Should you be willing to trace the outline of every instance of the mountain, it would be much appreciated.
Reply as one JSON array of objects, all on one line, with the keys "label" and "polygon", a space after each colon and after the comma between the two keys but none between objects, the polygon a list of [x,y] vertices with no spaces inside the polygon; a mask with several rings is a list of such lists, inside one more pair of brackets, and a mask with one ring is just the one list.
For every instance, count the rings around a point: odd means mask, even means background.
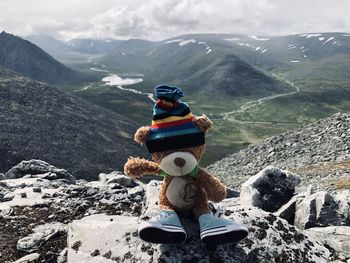
[{"label": "mountain", "polygon": [[285,169],[296,172],[301,175],[301,185],[306,186],[310,184],[317,190],[326,190],[335,189],[337,181],[349,181],[350,165],[350,113],[339,113],[297,129],[275,136],[271,137],[260,143],[248,147],[236,153],[232,154],[208,167],[209,171],[218,176],[225,182],[232,187],[238,187],[249,178],[268,165],[273,165]]},{"label": "mountain", "polygon": [[114,48],[120,45],[123,41],[121,40],[106,40],[86,39],[73,39],[66,42],[66,44],[69,50],[81,53],[92,54],[103,54],[107,53],[113,49]]},{"label": "mountain", "polygon": [[103,171],[111,171],[122,168],[129,155],[144,155],[145,153],[132,139],[138,125],[131,120],[121,115],[105,110],[76,97],[43,83],[32,80],[1,68],[0,76],[0,171],[5,171],[15,164],[22,160],[31,159],[42,159],[59,166],[64,165],[72,174],[78,178],[90,179]]},{"label": "mountain", "polygon": [[50,84],[66,84],[68,83],[85,81],[92,78],[91,77],[82,73],[73,70],[65,66],[46,53],[41,49],[35,45],[23,39],[7,33],[3,31],[0,35],[0,65],[11,70],[36,80],[46,82]]},{"label": "mountain", "polygon": [[155,42],[140,40],[132,40],[124,42],[100,59],[99,62],[118,72],[125,73],[135,72],[143,74],[145,82],[150,83],[171,83],[181,85],[188,94],[200,93],[211,94],[223,94],[231,96],[248,96],[257,98],[273,94],[280,93],[292,90],[291,87],[249,64],[235,55],[229,43],[225,43],[222,39],[218,41],[205,35],[186,35],[171,39],[159,42]]}]

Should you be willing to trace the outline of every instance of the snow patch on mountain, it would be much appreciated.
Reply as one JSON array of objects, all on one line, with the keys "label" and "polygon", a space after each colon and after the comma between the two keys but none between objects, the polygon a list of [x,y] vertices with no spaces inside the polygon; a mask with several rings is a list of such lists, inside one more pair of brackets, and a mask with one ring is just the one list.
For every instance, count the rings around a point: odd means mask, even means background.
[{"label": "snow patch on mountain", "polygon": [[231,37],[233,38],[226,38],[223,40],[230,41],[238,41],[241,39],[239,38]]},{"label": "snow patch on mountain", "polygon": [[249,37],[251,38],[258,41],[266,41],[270,39],[266,38],[260,38],[256,36],[253,35]]},{"label": "snow patch on mountain", "polygon": [[197,41],[193,39],[188,39],[190,40],[184,40],[179,43],[179,46],[184,46],[191,43],[196,43]]},{"label": "snow patch on mountain", "polygon": [[198,42],[199,45],[205,45],[206,47],[207,52],[205,53],[207,54],[211,53],[212,49],[208,46],[206,42]]},{"label": "snow patch on mountain", "polygon": [[316,37],[320,37],[323,35],[321,34],[320,34],[316,33],[318,34],[312,33],[310,34],[300,34],[299,37],[304,37],[309,38]]},{"label": "snow patch on mountain", "polygon": [[147,56],[151,56],[157,49],[158,48],[155,48],[147,54]]},{"label": "snow patch on mountain", "polygon": [[333,40],[334,38],[335,37],[331,37],[327,39],[322,45],[324,45],[329,42]]},{"label": "snow patch on mountain", "polygon": [[172,40],[167,41],[164,43],[169,44],[178,42],[185,41],[182,39],[174,39]]},{"label": "snow patch on mountain", "polygon": [[289,62],[295,63],[299,63],[301,61],[299,60],[292,60]]}]

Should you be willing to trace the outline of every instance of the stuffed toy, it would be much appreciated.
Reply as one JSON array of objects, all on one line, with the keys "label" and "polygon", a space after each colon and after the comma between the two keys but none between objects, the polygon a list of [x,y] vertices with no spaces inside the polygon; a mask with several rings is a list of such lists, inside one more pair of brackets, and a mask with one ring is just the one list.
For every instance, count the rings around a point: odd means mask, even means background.
[{"label": "stuffed toy", "polygon": [[219,202],[226,198],[227,193],[226,186],[198,165],[205,150],[205,134],[213,125],[206,115],[196,116],[192,114],[187,104],[179,100],[183,95],[181,89],[172,86],[162,85],[155,88],[155,95],[158,100],[154,105],[152,125],[139,128],[135,135],[135,142],[145,144],[153,159],[152,161],[136,157],[130,157],[124,167],[124,171],[127,176],[135,179],[145,175],[159,175],[164,176],[159,197],[159,215],[147,221],[141,223],[138,230],[139,237],[143,240],[151,243],[172,244],[184,242],[187,235],[179,219],[177,212],[186,211],[192,211],[199,222],[201,239],[204,243],[212,245],[237,242],[246,237],[248,232],[246,227],[223,217],[219,217],[212,214],[209,208],[208,201]]}]

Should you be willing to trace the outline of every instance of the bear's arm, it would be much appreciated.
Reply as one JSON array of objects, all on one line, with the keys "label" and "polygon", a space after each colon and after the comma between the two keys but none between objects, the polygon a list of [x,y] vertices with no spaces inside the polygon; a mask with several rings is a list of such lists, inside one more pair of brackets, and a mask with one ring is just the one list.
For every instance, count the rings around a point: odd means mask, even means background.
[{"label": "bear's arm", "polygon": [[160,171],[160,168],[158,164],[154,162],[142,158],[136,157],[130,157],[127,162],[124,166],[124,173],[128,176],[132,178],[138,178],[145,175],[150,175],[154,174],[155,175],[159,175]]},{"label": "bear's arm", "polygon": [[214,202],[219,202],[226,198],[227,194],[227,190],[225,185],[224,184],[220,182],[220,180],[201,168],[200,169],[198,175],[200,184],[203,186],[207,193],[208,197],[208,199]]}]

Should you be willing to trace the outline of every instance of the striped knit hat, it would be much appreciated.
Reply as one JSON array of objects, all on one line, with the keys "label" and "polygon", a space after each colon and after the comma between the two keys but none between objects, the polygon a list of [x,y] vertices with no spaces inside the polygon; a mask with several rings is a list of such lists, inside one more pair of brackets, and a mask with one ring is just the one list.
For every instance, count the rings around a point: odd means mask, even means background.
[{"label": "striped knit hat", "polygon": [[153,117],[152,124],[150,128],[150,134],[146,142],[147,149],[150,153],[171,150],[186,148],[205,144],[204,133],[193,124],[192,119],[194,117],[187,104],[179,100],[184,95],[180,88],[164,85],[155,87],[155,94],[157,99],[158,99],[153,108]]}]

